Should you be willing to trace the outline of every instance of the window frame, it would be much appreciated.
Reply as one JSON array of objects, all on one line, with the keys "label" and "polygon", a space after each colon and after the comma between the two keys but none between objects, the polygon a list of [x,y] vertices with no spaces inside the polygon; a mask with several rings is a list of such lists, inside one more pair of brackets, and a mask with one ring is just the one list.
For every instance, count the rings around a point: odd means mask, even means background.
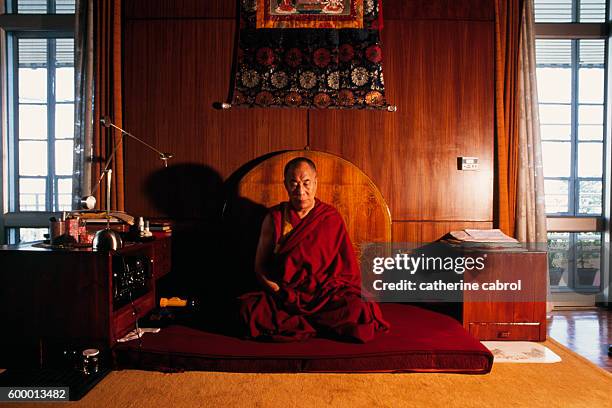
[{"label": "window frame", "polygon": [[[2,140],[0,144],[0,157],[4,157],[11,153],[9,143],[16,134],[11,129],[12,125],[8,115],[16,113],[9,110],[7,105],[11,105],[15,95],[8,94],[10,89],[9,82],[14,80],[9,70],[9,51],[14,52],[16,48],[10,46],[10,34],[19,33],[23,36],[28,35],[39,38],[44,32],[48,37],[59,38],[74,38],[75,28],[75,14],[28,14],[6,13],[0,15],[0,48],[1,74],[0,83],[2,103],[2,109],[0,113],[2,120],[0,124]],[[9,208],[15,208],[14,204],[9,206],[10,197],[8,191],[9,176],[13,176],[15,168],[9,169],[7,161],[3,160],[0,170],[0,188],[2,192],[2,198],[0,202],[0,244],[6,243],[7,238],[7,230],[11,228],[43,228],[48,227],[49,218],[53,216],[58,217],[61,213],[48,211],[40,212],[35,211],[9,212]],[[9,0],[6,5],[10,11],[13,3]],[[3,11],[4,2],[0,2],[0,11]]]},{"label": "window frame", "polygon": [[[542,142],[565,143],[570,143],[570,173],[569,177],[556,176],[548,177],[544,176],[544,180],[563,181],[568,181],[568,212],[546,213],[547,218],[558,217],[569,218],[603,218],[607,205],[604,199],[607,188],[605,168],[607,157],[606,152],[608,140],[606,136],[608,129],[607,113],[608,107],[608,94],[604,92],[602,104],[603,112],[602,123],[603,129],[602,140],[579,140],[579,106],[599,106],[599,103],[580,103],[579,97],[580,83],[579,77],[580,65],[580,55],[579,50],[580,46],[577,40],[592,40],[596,38],[563,38],[572,41],[571,46],[571,99],[569,103],[555,103],[551,102],[539,103],[539,105],[569,105],[571,113],[570,134],[570,140],[558,140],[542,138]],[[601,177],[579,177],[578,172],[578,147],[582,144],[599,144],[600,142],[602,147],[602,162]],[[580,187],[580,181],[602,181],[602,208],[600,214],[579,213]],[[609,42],[606,38],[604,42],[604,68],[606,72],[609,64]],[[604,89],[608,88],[608,73],[604,72]],[[536,39],[544,39],[538,37],[536,29]],[[557,37],[545,39],[562,39]]]},{"label": "window frame", "polygon": [[18,92],[19,76],[18,43],[21,38],[43,38],[47,40],[47,58],[46,62],[47,76],[47,134],[47,168],[45,196],[45,212],[53,212],[53,208],[59,208],[58,183],[60,179],[72,179],[72,175],[62,176],[56,174],[55,163],[55,142],[62,139],[57,139],[55,133],[55,116],[57,101],[54,89],[54,81],[56,77],[56,39],[67,38],[74,38],[70,33],[45,31],[29,32],[13,31],[7,37],[8,49],[12,56],[12,60],[7,61],[9,87],[9,97],[8,104],[9,114],[13,122],[9,127],[8,142],[8,153],[9,171],[8,178],[9,204],[8,213],[36,212],[42,211],[21,211],[19,200],[20,195],[18,179],[23,178],[39,179],[43,176],[20,176],[19,171],[19,141],[24,139],[19,139],[19,97]]}]

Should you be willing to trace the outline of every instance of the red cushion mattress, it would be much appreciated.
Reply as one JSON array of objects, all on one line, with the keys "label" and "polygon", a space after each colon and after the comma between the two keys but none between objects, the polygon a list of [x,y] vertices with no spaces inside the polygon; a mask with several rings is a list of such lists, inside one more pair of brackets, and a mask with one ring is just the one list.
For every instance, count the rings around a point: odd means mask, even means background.
[{"label": "red cushion mattress", "polygon": [[139,351],[138,341],[119,343],[114,352],[117,368],[135,368],[164,371],[196,370],[238,372],[435,372],[484,374],[490,372],[494,357],[480,342],[476,340],[453,318],[414,306],[398,304],[380,304],[384,315],[391,324],[391,332],[365,344],[350,343],[321,338],[316,338],[297,343],[270,343],[251,341],[177,325],[165,328],[156,334],[146,333],[142,339],[142,347]]}]

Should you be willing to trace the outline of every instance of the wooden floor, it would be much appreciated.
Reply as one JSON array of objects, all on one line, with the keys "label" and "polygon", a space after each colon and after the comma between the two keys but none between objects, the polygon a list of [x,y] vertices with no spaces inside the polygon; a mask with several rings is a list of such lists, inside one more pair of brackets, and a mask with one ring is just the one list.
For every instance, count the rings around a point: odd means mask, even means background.
[{"label": "wooden floor", "polygon": [[607,353],[609,344],[612,343],[612,311],[605,309],[599,308],[595,310],[586,310],[554,311],[549,313],[548,324],[548,336],[601,367],[612,373],[612,357],[609,357]]}]

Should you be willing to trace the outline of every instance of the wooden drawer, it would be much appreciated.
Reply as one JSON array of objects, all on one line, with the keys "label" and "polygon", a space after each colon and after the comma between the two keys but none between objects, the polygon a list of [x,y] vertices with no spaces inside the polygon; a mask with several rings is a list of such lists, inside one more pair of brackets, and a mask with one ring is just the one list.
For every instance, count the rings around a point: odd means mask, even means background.
[{"label": "wooden drawer", "polygon": [[471,335],[480,340],[515,340],[536,341],[540,341],[540,323],[492,323],[488,322],[484,323],[478,322],[470,322],[468,326]]}]

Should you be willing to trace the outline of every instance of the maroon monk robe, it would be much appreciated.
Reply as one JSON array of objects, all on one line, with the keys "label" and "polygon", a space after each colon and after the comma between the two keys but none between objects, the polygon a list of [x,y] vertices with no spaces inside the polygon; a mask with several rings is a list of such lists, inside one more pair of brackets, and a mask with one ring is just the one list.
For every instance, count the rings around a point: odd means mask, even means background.
[{"label": "maroon monk robe", "polygon": [[317,199],[312,209],[302,220],[287,202],[270,209],[274,225],[276,247],[271,264],[267,267],[269,279],[279,284],[280,289],[277,293],[253,292],[240,296],[240,318],[248,328],[248,337],[275,341],[298,341],[314,336],[319,332],[365,343],[374,338],[376,334],[388,331],[390,325],[383,320],[381,312],[377,304],[362,301],[360,294],[360,272],[351,242],[340,214],[331,206]]}]

